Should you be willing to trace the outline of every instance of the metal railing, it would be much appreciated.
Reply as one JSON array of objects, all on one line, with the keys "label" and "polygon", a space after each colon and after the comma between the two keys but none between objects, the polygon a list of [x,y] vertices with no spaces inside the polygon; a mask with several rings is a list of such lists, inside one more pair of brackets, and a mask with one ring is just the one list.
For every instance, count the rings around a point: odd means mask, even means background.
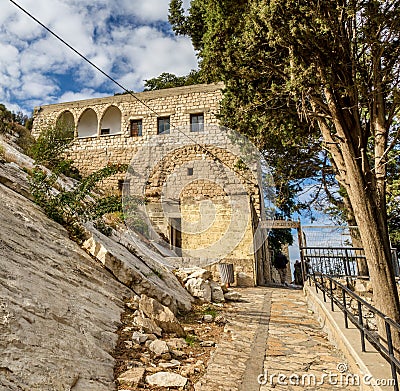
[{"label": "metal railing", "polygon": [[[316,272],[339,277],[364,277],[359,275],[358,266],[358,262],[367,260],[366,259],[363,248],[351,247],[307,247],[309,246],[300,248],[302,260],[306,261],[311,269]],[[400,272],[399,261],[396,249],[392,249],[392,261],[396,277],[400,277]]]},{"label": "metal railing", "polygon": [[[325,274],[312,271],[308,276],[311,286],[311,281],[315,284],[316,292],[321,289],[325,303],[329,299],[332,312],[335,310],[335,305],[343,312],[345,327],[349,328],[349,320],[357,327],[360,332],[361,346],[363,352],[367,351],[365,343],[367,339],[376,350],[390,363],[392,376],[394,383],[393,387],[394,391],[399,391],[399,387],[398,372],[400,372],[400,362],[395,355],[399,356],[399,351],[393,347],[393,338],[394,333],[400,334],[400,325],[377,309],[334,278]],[[364,315],[366,311],[373,313],[377,322],[384,322],[386,335],[381,335],[369,328],[364,320]],[[357,310],[355,315],[351,310],[348,299],[356,300],[357,304]]]},{"label": "metal railing", "polygon": [[357,276],[358,272],[357,265],[357,260],[365,260],[364,250],[361,248],[339,247],[302,247],[302,258],[308,262],[312,270],[321,273],[334,276]]}]

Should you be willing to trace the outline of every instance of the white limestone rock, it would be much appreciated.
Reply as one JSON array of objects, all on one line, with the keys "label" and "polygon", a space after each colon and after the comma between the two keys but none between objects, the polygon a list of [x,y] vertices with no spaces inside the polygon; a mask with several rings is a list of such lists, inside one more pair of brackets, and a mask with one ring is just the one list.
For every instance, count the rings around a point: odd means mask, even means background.
[{"label": "white limestone rock", "polygon": [[[92,224],[88,223],[85,226],[87,230],[88,239],[83,243],[83,247],[92,255],[96,258],[120,281],[138,294],[145,294],[150,297],[156,298],[159,302],[168,307],[175,313],[179,310],[186,311],[190,310],[192,299],[178,281],[171,271],[167,268],[148,257],[146,259],[140,258],[121,244],[97,231]],[[160,271],[162,278],[154,271],[154,270]]]},{"label": "white limestone rock", "polygon": [[142,293],[139,303],[139,308],[145,315],[151,319],[166,333],[174,333],[181,337],[185,336],[184,329],[175,316],[169,308],[161,304],[156,300],[143,294]]},{"label": "white limestone rock", "polygon": [[203,321],[206,323],[212,323],[213,321],[213,316],[210,314],[205,314],[203,317]]},{"label": "white limestone rock", "polygon": [[170,349],[171,350],[178,350],[187,347],[187,343],[185,339],[181,338],[173,338],[166,341],[168,346]]},{"label": "white limestone rock", "polygon": [[188,276],[186,279],[187,280],[194,278],[200,278],[204,280],[208,280],[212,278],[212,273],[209,271],[204,269],[198,268],[196,270],[189,275]]},{"label": "white limestone rock", "polygon": [[210,281],[211,292],[211,296],[212,302],[218,303],[225,302],[224,293],[221,286],[216,282],[214,281]]},{"label": "white limestone rock", "polygon": [[171,372],[159,372],[157,373],[146,377],[146,382],[151,385],[155,386],[166,387],[184,387],[187,383],[188,379],[178,374]]},{"label": "white limestone rock", "polygon": [[188,276],[195,272],[199,270],[201,268],[195,267],[191,267],[189,268],[179,268],[175,270],[174,269],[174,274],[180,279],[183,281],[187,280]]},{"label": "white limestone rock", "polygon": [[124,307],[123,298],[132,296],[132,292],[115,279],[75,243],[70,240],[67,232],[62,226],[47,218],[37,205],[0,183],[0,213],[1,217],[0,232],[0,368],[0,390],[42,390],[69,389],[75,384],[74,390],[97,391],[108,391],[114,389],[114,360],[111,355],[117,342],[116,333]]},{"label": "white limestone rock", "polygon": [[163,362],[158,364],[159,367],[165,369],[170,369],[179,367],[181,364],[181,362],[177,360],[174,359],[169,362]]},{"label": "white limestone rock", "polygon": [[138,344],[141,344],[146,342],[148,338],[148,335],[135,331],[132,335],[132,341]]},{"label": "white limestone rock", "polygon": [[238,272],[236,278],[237,276],[237,285],[240,287],[254,287],[255,285],[253,277],[248,275],[248,274],[242,272]]},{"label": "white limestone rock", "polygon": [[156,356],[160,356],[164,354],[169,352],[169,348],[166,342],[162,340],[155,340],[151,342],[149,346],[149,350],[155,354]]},{"label": "white limestone rock", "polygon": [[135,367],[121,374],[117,379],[120,385],[128,387],[135,387],[135,389],[138,385],[143,379],[145,371],[145,368],[141,367]]},{"label": "white limestone rock", "polygon": [[209,281],[206,281],[200,278],[192,278],[194,279],[190,279],[186,282],[185,287],[189,292],[191,295],[202,300],[206,302],[211,302],[211,286]]},{"label": "white limestone rock", "polygon": [[232,290],[229,290],[228,292],[224,294],[224,296],[225,300],[230,301],[239,301],[241,300],[241,296],[240,293],[237,292]]},{"label": "white limestone rock", "polygon": [[142,317],[142,316],[139,315],[134,317],[133,322],[134,324],[146,333],[150,334],[154,334],[158,336],[162,336],[162,329],[159,327],[157,325],[152,319]]}]

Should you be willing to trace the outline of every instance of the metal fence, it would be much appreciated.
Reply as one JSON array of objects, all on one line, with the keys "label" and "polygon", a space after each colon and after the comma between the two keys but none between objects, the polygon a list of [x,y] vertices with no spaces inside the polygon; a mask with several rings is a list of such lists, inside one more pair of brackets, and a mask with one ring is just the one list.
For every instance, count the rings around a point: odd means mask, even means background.
[{"label": "metal fence", "polygon": [[[351,247],[302,247],[300,248],[302,260],[306,262],[307,266],[316,272],[338,277],[355,277],[366,276],[359,273],[358,263],[366,260],[363,248]],[[399,268],[399,262],[396,249],[392,249],[392,259],[395,276],[400,277]]]},{"label": "metal fence", "polygon": [[[309,281],[314,283],[316,291],[321,290],[325,303],[329,299],[332,312],[337,307],[343,312],[345,328],[349,328],[349,320],[357,327],[360,332],[360,339],[362,351],[366,352],[366,339],[374,346],[389,363],[391,367],[392,377],[394,381],[393,388],[394,391],[399,391],[399,387],[398,372],[400,372],[400,362],[398,359],[400,352],[395,350],[393,344],[393,337],[394,333],[400,334],[400,325],[388,317],[356,294],[333,277],[313,270],[308,275]],[[385,334],[383,335],[376,330],[371,330],[366,323],[364,315],[367,313],[372,313],[377,321],[385,325]],[[357,303],[356,308],[356,312],[349,304],[348,299],[351,299]]]}]

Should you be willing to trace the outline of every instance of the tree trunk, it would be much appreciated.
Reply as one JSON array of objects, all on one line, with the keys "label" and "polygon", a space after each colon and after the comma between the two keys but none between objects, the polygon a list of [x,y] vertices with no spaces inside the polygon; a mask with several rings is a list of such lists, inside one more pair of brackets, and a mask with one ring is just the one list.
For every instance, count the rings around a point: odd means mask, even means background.
[{"label": "tree trunk", "polygon": [[[383,239],[386,234],[377,223],[378,219],[374,215],[375,210],[370,208],[367,204],[372,204],[367,193],[362,198],[362,202],[366,207],[360,207],[356,215],[366,257],[372,285],[374,305],[387,316],[398,323],[400,322],[400,310],[399,297],[391,257],[390,245]],[[398,358],[400,354],[400,335],[392,329],[392,337]],[[384,321],[377,319],[378,332],[386,340],[386,331]]]},{"label": "tree trunk", "polygon": [[[333,137],[330,127],[322,120],[318,121],[325,141],[335,162],[338,172],[338,181],[344,186],[349,198],[359,230],[365,253],[369,270],[373,291],[374,304],[382,312],[396,322],[400,323],[400,304],[391,257],[390,244],[385,215],[385,209],[384,192],[381,188],[377,189],[376,180],[369,166],[367,153],[360,144],[363,136],[361,130],[358,125],[346,116],[346,112],[342,110],[339,100],[328,87],[325,92],[336,132]],[[400,351],[400,337],[398,333],[393,333],[393,344]],[[382,322],[378,322],[379,335],[386,336],[386,331]]]},{"label": "tree trunk", "polygon": [[[363,248],[363,246],[360,234],[354,214],[353,208],[350,202],[348,195],[343,196],[343,202],[345,206],[346,210],[346,219],[349,227],[355,227],[350,229],[350,235],[352,242],[353,247],[359,248]],[[356,263],[357,261],[357,276],[364,276],[368,278],[369,274],[367,262],[365,258],[357,258]]]}]

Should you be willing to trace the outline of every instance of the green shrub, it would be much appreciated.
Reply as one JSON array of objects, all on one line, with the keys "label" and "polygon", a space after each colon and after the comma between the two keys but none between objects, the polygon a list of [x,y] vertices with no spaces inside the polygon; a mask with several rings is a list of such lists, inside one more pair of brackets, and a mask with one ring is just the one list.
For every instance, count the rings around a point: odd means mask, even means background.
[{"label": "green shrub", "polygon": [[19,135],[16,141],[16,143],[22,150],[26,155],[31,156],[31,150],[36,142],[35,138],[32,135],[30,131],[25,127],[17,124],[14,129],[18,134]]},{"label": "green shrub", "polygon": [[142,197],[134,196],[125,196],[123,200],[124,204],[124,213],[123,218],[126,224],[130,228],[146,237],[149,235],[148,226],[145,215],[144,217],[139,209],[139,205],[144,205],[145,201]]},{"label": "green shrub", "polygon": [[[95,187],[104,179],[118,173],[124,173],[127,169],[127,165],[110,164],[82,179],[78,172],[72,165],[72,161],[65,158],[66,151],[73,141],[74,135],[73,129],[62,123],[57,123],[56,127],[43,130],[30,151],[37,165],[29,174],[30,189],[36,203],[41,206],[46,214],[55,221],[65,226],[70,232],[71,236],[79,241],[85,236],[80,224],[81,221],[93,220],[102,232],[109,232],[104,222],[101,223],[100,218],[105,214],[113,212],[122,212],[121,196],[111,195],[103,198]],[[58,181],[60,173],[80,179],[80,183],[71,190],[67,190],[61,187]],[[38,164],[43,165],[52,171],[48,174]]]},{"label": "green shrub", "polygon": [[110,237],[112,233],[112,227],[108,226],[101,217],[100,219],[96,219],[93,224],[96,229],[104,235],[108,237]]},{"label": "green shrub", "polygon": [[74,139],[74,128],[58,122],[55,127],[50,127],[42,130],[38,138],[30,150],[30,154],[37,164],[40,164],[54,171],[66,169],[69,164],[64,155],[66,150],[72,143]]},{"label": "green shrub", "polygon": [[[111,164],[93,173],[83,180],[74,188],[70,190],[61,189],[57,194],[54,190],[59,174],[54,172],[47,174],[38,166],[33,169],[29,177],[31,192],[36,203],[41,206],[46,214],[55,221],[69,228],[76,228],[76,223],[80,221],[96,220],[103,216],[104,214],[122,210],[121,197],[117,196],[100,197],[96,191],[96,185],[104,179],[110,176],[126,171],[127,165]],[[74,234],[75,238],[81,235]]]},{"label": "green shrub", "polygon": [[197,337],[194,335],[192,335],[188,334],[185,338],[186,343],[190,346],[191,346],[191,347],[195,345],[198,341]]}]

